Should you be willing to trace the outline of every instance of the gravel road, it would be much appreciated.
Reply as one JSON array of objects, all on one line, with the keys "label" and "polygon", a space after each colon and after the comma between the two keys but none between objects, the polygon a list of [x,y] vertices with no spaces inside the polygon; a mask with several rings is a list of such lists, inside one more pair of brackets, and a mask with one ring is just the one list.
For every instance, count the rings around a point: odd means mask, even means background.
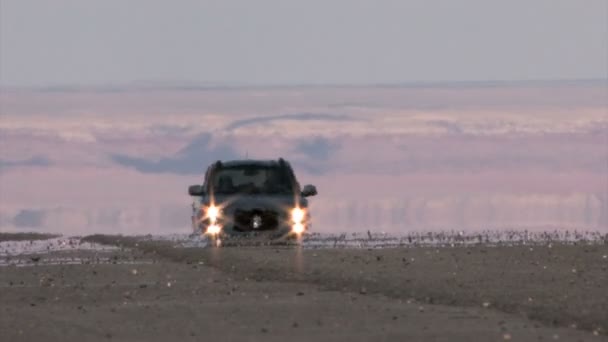
[{"label": "gravel road", "polygon": [[84,240],[115,246],[119,248],[53,251],[0,257],[0,337],[0,341],[167,341],[171,340],[260,341],[506,341],[608,341],[608,245],[565,245],[486,247],[482,245],[456,248],[304,249],[297,247],[273,246],[215,248],[179,247],[172,241],[151,241],[133,237],[93,236]]}]

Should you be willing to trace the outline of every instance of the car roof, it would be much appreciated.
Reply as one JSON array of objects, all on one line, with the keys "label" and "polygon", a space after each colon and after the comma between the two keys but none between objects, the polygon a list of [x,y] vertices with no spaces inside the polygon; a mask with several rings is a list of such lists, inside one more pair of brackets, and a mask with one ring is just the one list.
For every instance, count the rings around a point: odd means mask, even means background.
[{"label": "car roof", "polygon": [[250,166],[260,166],[264,167],[279,166],[279,162],[276,160],[258,160],[246,159],[244,160],[238,160],[222,161],[221,163],[221,167],[229,167]]},{"label": "car roof", "polygon": [[294,183],[298,185],[297,179],[293,170],[289,162],[282,158],[277,159],[279,160],[258,160],[251,159],[233,160],[221,161],[219,160],[210,166],[209,167],[205,175],[205,181],[206,183],[211,174],[219,169],[225,168],[247,166],[272,167],[278,167],[285,168],[285,170]]}]

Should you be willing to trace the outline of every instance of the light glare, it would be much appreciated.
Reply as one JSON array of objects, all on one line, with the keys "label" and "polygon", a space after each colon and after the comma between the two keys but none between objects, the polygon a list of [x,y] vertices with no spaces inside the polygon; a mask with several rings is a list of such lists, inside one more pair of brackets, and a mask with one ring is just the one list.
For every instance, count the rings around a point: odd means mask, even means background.
[{"label": "light glare", "polygon": [[215,235],[220,233],[221,229],[221,226],[216,224],[211,224],[207,229],[207,234]]},{"label": "light glare", "polygon": [[305,214],[305,212],[303,209],[295,207],[292,211],[292,219],[295,224],[300,224],[303,222]]},{"label": "light glare", "polygon": [[292,232],[293,232],[299,235],[303,233],[305,229],[304,225],[300,223],[295,223],[292,228]]},{"label": "light glare", "polygon": [[220,209],[217,207],[213,205],[210,205],[206,210],[206,214],[210,221],[212,223],[216,223],[220,213]]}]

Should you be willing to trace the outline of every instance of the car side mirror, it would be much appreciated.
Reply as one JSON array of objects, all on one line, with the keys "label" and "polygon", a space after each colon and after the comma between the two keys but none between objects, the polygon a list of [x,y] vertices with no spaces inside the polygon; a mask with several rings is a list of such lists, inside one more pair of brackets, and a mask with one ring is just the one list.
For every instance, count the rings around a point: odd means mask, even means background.
[{"label": "car side mirror", "polygon": [[191,196],[203,196],[204,194],[204,190],[202,186],[200,185],[190,185],[188,189],[188,194]]},{"label": "car side mirror", "polygon": [[303,188],[301,195],[304,197],[314,196],[317,195],[317,191],[316,186],[308,184],[310,185],[305,185]]}]

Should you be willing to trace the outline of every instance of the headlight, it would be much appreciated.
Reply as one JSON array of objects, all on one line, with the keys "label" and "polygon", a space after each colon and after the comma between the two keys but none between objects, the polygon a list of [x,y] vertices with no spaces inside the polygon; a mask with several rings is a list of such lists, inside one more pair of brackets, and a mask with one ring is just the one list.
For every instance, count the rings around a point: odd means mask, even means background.
[{"label": "headlight", "polygon": [[220,226],[216,224],[211,224],[207,229],[206,233],[208,234],[215,235],[219,234],[221,230],[221,226]]},{"label": "headlight", "polygon": [[301,223],[295,223],[292,227],[292,232],[297,234],[299,235],[303,233],[305,229],[304,225]]},{"label": "headlight", "polygon": [[293,209],[291,215],[292,220],[295,224],[299,224],[303,223],[305,216],[305,211],[302,209],[297,207]]},{"label": "headlight", "polygon": [[212,205],[210,205],[210,206],[206,208],[206,216],[209,220],[211,224],[215,224],[220,216],[221,212],[220,208],[216,206]]}]

